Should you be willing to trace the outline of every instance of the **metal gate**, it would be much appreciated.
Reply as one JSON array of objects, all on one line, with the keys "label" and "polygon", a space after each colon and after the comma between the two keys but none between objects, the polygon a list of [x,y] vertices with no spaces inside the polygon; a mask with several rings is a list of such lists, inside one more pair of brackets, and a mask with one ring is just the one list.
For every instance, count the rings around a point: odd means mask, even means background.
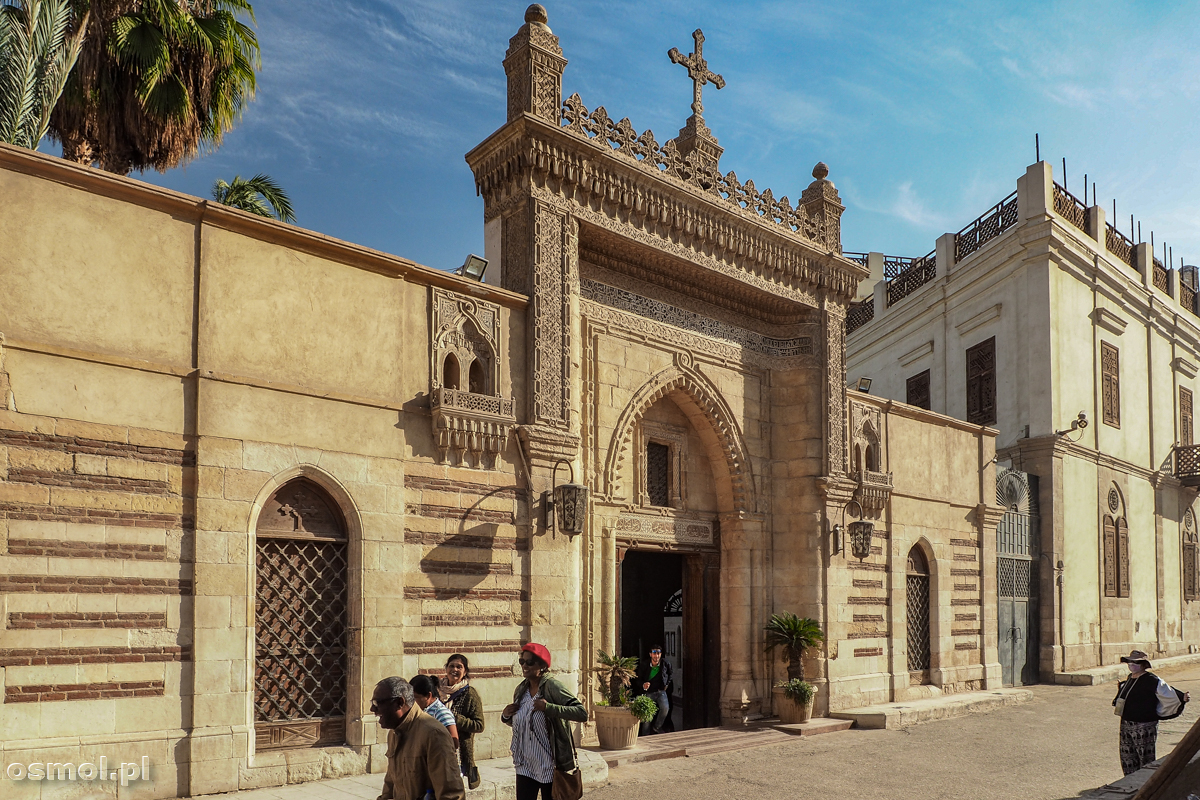
[{"label": "metal gate", "polygon": [[1039,519],[1037,505],[1037,477],[1015,470],[997,468],[997,502],[1007,510],[997,527],[997,538],[999,655],[1002,668],[1002,683],[1006,686],[1036,683],[1038,679],[1039,625],[1038,594],[1038,541]]},{"label": "metal gate", "polygon": [[911,683],[918,684],[928,683],[931,659],[930,634],[930,583],[928,564],[920,548],[914,546],[908,555],[906,581],[907,596],[906,600],[907,622],[907,660]]},{"label": "metal gate", "polygon": [[296,481],[281,488],[264,507],[256,533],[255,685],[254,690],[256,750],[341,744],[345,741],[347,600],[347,542],[344,525],[335,505],[319,487],[306,481]]}]

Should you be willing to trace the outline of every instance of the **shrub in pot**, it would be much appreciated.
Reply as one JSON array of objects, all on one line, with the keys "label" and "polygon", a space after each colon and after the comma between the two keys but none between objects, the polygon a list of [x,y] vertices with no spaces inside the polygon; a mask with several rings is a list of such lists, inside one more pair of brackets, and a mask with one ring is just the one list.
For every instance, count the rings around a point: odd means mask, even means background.
[{"label": "shrub in pot", "polygon": [[781,703],[780,712],[781,722],[787,724],[808,722],[811,718],[811,714],[815,699],[816,687],[802,679],[792,679],[785,681],[781,681],[776,684],[776,688],[782,689],[782,693],[789,702]]},{"label": "shrub in pot", "polygon": [[[782,649],[782,655],[787,667],[787,681],[779,684],[784,690],[784,700],[781,704],[780,714],[782,722],[794,722],[807,721],[811,716],[815,687],[804,680],[803,659],[805,651],[823,641],[824,636],[817,621],[810,618],[801,618],[790,612],[773,614],[765,629],[766,652],[772,652],[778,648]],[[791,692],[785,687],[802,685],[809,688],[804,691],[798,688]],[[807,699],[801,704],[796,698],[804,696],[801,692],[807,693]]]},{"label": "shrub in pot", "polygon": [[644,715],[646,706],[637,702],[644,699],[657,709],[652,699],[639,697],[629,703],[629,684],[636,671],[637,658],[612,656],[600,650],[598,664],[593,668],[600,678],[599,690],[603,700],[593,709],[600,746],[604,750],[631,749],[636,742],[641,719],[631,708],[636,706]]}]

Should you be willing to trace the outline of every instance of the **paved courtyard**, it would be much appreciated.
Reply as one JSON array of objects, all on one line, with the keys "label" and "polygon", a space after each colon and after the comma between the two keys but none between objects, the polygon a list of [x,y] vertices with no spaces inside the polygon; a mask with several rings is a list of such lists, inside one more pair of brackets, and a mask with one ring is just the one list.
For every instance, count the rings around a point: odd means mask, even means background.
[{"label": "paved courtyard", "polygon": [[[1116,683],[1089,687],[1035,686],[1033,701],[991,712],[893,730],[854,730],[813,737],[790,737],[782,743],[746,750],[626,765],[610,770],[608,786],[587,792],[591,800],[722,800],[742,797],[792,799],[799,795],[826,798],[952,800],[1066,800],[1121,777],[1117,751],[1117,723],[1110,706]],[[384,776],[365,776],[226,795],[231,800],[374,800]],[[1197,700],[1179,719],[1160,724],[1159,755],[1164,757],[1200,715],[1200,665],[1160,671],[1173,686],[1195,693]]]}]

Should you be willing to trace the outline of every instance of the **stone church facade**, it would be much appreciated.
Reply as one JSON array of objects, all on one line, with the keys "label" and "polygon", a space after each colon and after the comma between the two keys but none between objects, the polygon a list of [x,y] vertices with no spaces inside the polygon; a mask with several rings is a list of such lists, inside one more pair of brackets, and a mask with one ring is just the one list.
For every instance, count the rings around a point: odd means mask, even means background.
[{"label": "stone church facade", "polygon": [[[516,652],[525,640],[548,644],[558,672],[589,704],[598,699],[592,667],[600,651],[636,655],[664,631],[660,595],[674,597],[687,728],[770,716],[784,665],[764,652],[762,628],[775,611],[817,618],[828,636],[805,665],[818,690],[818,712],[1001,685],[997,656],[995,430],[846,389],[844,315],[867,269],[840,254],[840,199],[823,163],[795,205],[717,168],[722,151],[702,117],[703,39],[680,61],[697,81],[692,118],[665,144],[561,91],[566,59],[539,6],[531,8],[507,51],[508,122],[466,156],[482,198],[490,283],[481,283],[280,223],[0,145],[0,190],[14,202],[0,228],[0,584],[2,588],[0,744],[7,763],[151,760],[154,780],[121,789],[122,796],[173,797],[281,784],[383,768],[384,740],[367,706],[377,679],[439,670],[450,652],[468,653],[488,718],[476,754],[504,756],[508,742],[497,716],[512,692]],[[568,479],[590,490],[580,533],[552,521],[548,499]],[[856,558],[845,531],[858,518],[874,523],[875,537]],[[11,797],[49,796],[49,784],[13,780]]]}]

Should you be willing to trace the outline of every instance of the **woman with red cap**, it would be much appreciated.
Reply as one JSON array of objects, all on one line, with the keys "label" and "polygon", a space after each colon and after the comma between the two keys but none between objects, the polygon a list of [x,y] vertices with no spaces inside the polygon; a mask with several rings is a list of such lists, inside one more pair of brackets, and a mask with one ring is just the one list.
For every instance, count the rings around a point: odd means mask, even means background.
[{"label": "woman with red cap", "polygon": [[540,792],[542,800],[550,800],[555,768],[571,774],[577,769],[574,745],[569,722],[587,722],[587,708],[558,681],[549,675],[551,656],[546,646],[531,642],[522,648],[518,662],[524,678],[514,691],[514,701],[502,711],[501,721],[513,728],[511,751],[516,769],[516,800],[537,800]]}]

